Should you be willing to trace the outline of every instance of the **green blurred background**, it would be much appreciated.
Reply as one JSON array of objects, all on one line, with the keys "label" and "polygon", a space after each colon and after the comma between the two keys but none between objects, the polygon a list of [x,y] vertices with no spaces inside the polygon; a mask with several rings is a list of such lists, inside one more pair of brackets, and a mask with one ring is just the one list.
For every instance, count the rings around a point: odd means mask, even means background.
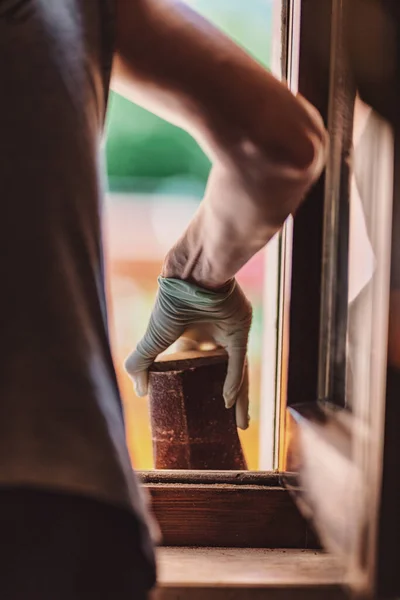
[{"label": "green blurred background", "polygon": [[[106,150],[110,191],[118,192],[128,192],[166,193],[170,191],[183,193],[188,189],[193,190],[201,196],[209,172],[210,162],[196,143],[188,134],[119,96],[111,94]],[[244,47],[260,62],[266,66],[270,65],[272,9],[273,0],[191,0],[187,2]]]}]

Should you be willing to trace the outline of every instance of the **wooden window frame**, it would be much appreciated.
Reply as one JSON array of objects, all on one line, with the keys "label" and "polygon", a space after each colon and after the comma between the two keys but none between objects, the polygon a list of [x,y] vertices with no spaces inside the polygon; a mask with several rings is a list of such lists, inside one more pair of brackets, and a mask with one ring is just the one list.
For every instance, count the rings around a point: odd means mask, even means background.
[{"label": "wooden window frame", "polygon": [[[281,294],[290,286],[290,302],[280,300],[279,326],[281,339],[278,385],[286,404],[281,404],[280,473],[220,472],[144,472],[140,474],[143,484],[150,492],[166,545],[184,546],[281,547],[295,548],[318,547],[318,540],[290,500],[292,495],[306,518],[312,519],[325,545],[345,558],[348,582],[363,598],[400,596],[400,584],[397,571],[397,548],[400,531],[400,496],[398,432],[400,428],[400,365],[393,362],[389,347],[386,374],[380,383],[387,399],[370,406],[370,437],[349,412],[343,410],[345,397],[344,354],[347,323],[348,237],[341,235],[339,245],[334,242],[339,233],[348,231],[349,207],[349,161],[354,89],[344,50],[347,10],[353,0],[285,0],[282,21],[284,32],[283,62],[289,83],[318,108],[331,134],[331,153],[326,171],[282,236],[283,261]],[[392,256],[392,267],[400,271],[398,242],[400,229],[400,133],[395,133]],[[300,37],[297,43],[288,25],[298,16]],[[384,325],[379,343],[381,355],[387,345],[387,332]]]},{"label": "wooden window frame", "polygon": [[[352,143],[352,120],[355,92],[344,51],[344,38],[347,0],[302,1],[303,26],[300,47],[302,69],[299,73],[299,89],[319,110],[330,133],[330,153],[325,173],[297,214],[293,229],[290,307],[284,327],[290,335],[286,359],[288,365],[286,387],[285,425],[281,453],[285,484],[291,491],[302,513],[315,523],[324,544],[332,551],[349,557],[353,552],[352,544],[357,535],[357,523],[352,529],[348,516],[352,510],[354,496],[361,494],[359,473],[354,464],[352,451],[353,433],[351,418],[343,409],[345,402],[345,365],[347,318],[349,200],[350,188],[349,160]],[[336,508],[340,497],[342,510]]]},{"label": "wooden window frame", "polygon": [[154,513],[160,525],[163,538],[162,544],[168,546],[279,548],[319,548],[319,543],[312,530],[296,507],[279,473],[246,472],[164,471],[149,471],[140,473],[142,484],[150,494]]},{"label": "wooden window frame", "polygon": [[[286,424],[283,454],[287,471],[283,478],[303,513],[313,521],[325,547],[342,556],[346,571],[346,582],[360,598],[394,598],[400,595],[397,549],[400,532],[400,481],[398,476],[400,461],[398,432],[400,427],[400,367],[397,356],[398,342],[391,330],[398,320],[398,286],[400,267],[399,237],[400,231],[400,137],[398,123],[394,121],[394,137],[384,120],[381,125],[388,147],[379,169],[393,168],[392,176],[386,173],[385,187],[392,180],[393,209],[385,208],[382,215],[375,207],[374,227],[389,238],[375,248],[381,266],[376,272],[377,283],[371,297],[377,312],[370,316],[374,342],[374,361],[379,363],[369,400],[358,398],[351,411],[344,410],[345,384],[344,380],[347,307],[347,287],[348,235],[338,235],[348,231],[348,210],[350,179],[349,166],[355,86],[352,76],[357,74],[348,37],[352,22],[368,4],[351,0],[325,0],[318,4],[332,25],[317,53],[322,71],[317,80],[329,84],[316,91],[300,78],[299,88],[319,108],[327,122],[331,137],[330,157],[325,174],[323,202],[318,205],[323,190],[316,188],[295,221],[293,239],[293,264],[290,312],[287,326],[290,330],[290,345],[287,358],[288,365]],[[324,18],[310,13],[319,7],[312,0],[303,0],[303,17],[309,12],[310,24],[314,17],[320,30],[324,30]],[[370,82],[362,81],[362,94],[376,100],[376,90]],[[317,32],[312,40],[313,50],[308,57],[311,65],[316,48]],[[384,224],[390,217],[392,229],[391,241]],[[391,87],[394,96],[399,74],[399,66]],[[378,101],[391,101],[384,92]],[[306,293],[299,288],[301,280],[306,283]],[[385,11],[384,0],[374,5]],[[391,35],[391,22],[389,17],[387,36]]]}]

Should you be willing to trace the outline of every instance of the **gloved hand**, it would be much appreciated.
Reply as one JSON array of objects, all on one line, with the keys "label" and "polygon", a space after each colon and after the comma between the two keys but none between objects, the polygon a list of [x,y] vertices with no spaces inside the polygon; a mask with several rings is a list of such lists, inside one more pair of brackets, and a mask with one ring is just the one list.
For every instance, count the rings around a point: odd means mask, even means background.
[{"label": "gloved hand", "polygon": [[228,370],[223,392],[226,407],[230,408],[236,403],[236,416],[237,426],[245,430],[248,426],[248,382],[247,345],[252,316],[251,306],[237,282],[233,280],[220,291],[212,291],[202,288],[183,280],[159,277],[159,290],[147,330],[136,349],[126,360],[125,368],[133,380],[137,395],[142,396],[147,395],[148,381],[147,370],[157,356],[168,348],[189,330],[206,327],[210,341],[225,349],[228,355]]}]

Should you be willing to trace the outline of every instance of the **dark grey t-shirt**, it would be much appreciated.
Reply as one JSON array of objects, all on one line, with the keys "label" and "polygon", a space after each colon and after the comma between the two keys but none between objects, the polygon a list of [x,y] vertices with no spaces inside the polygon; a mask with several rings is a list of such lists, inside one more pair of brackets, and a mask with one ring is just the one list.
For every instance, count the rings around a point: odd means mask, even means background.
[{"label": "dark grey t-shirt", "polygon": [[113,49],[112,0],[0,0],[0,388],[0,485],[30,485],[52,490],[57,489],[93,497],[118,505],[132,507],[137,517],[144,521],[140,492],[132,470],[125,439],[123,413],[108,341],[101,241],[102,160],[100,151]]}]

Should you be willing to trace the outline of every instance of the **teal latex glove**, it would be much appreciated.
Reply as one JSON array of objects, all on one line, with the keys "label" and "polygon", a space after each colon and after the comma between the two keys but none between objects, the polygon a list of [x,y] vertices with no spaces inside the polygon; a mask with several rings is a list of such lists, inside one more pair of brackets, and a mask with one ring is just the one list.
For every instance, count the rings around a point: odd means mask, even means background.
[{"label": "teal latex glove", "polygon": [[228,369],[223,391],[226,407],[230,408],[236,404],[236,416],[237,426],[245,430],[248,426],[248,381],[247,348],[252,316],[251,306],[237,282],[233,280],[221,291],[210,291],[183,280],[159,277],[159,289],[147,331],[135,350],[126,360],[125,367],[134,382],[136,393],[140,396],[146,395],[148,386],[148,369],[158,355],[167,349],[189,330],[206,329],[208,338],[217,346],[225,349],[228,355]]}]

